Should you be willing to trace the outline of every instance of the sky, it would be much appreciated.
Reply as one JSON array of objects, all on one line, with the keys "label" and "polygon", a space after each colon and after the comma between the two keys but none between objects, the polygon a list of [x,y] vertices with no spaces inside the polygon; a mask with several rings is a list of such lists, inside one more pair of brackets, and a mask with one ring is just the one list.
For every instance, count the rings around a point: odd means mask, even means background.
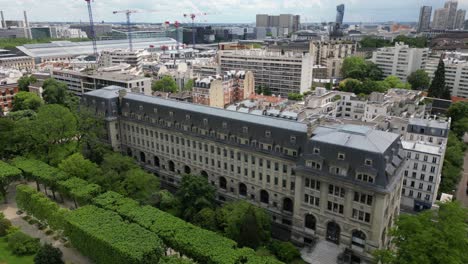
[{"label": "sky", "polygon": [[[202,0],[96,0],[92,3],[95,21],[116,22],[125,22],[125,14],[113,14],[111,11],[131,9],[140,10],[142,13],[132,14],[132,22],[158,22],[169,21],[190,22],[182,14],[187,13],[206,13],[207,15],[198,17],[196,21],[203,23],[248,23],[255,22],[255,15],[259,13],[270,14],[290,13],[301,15],[301,22],[317,22],[334,21],[336,14],[336,5],[343,3],[346,7],[344,21],[349,22],[376,22],[397,21],[410,22],[418,20],[419,8],[423,5],[432,5],[434,10],[443,6],[445,0]],[[89,21],[85,0],[0,0],[0,9],[4,11],[6,20],[23,20],[23,10],[27,10],[29,20],[33,22],[56,21],[84,22]],[[468,9],[468,0],[459,0],[459,8]]]}]

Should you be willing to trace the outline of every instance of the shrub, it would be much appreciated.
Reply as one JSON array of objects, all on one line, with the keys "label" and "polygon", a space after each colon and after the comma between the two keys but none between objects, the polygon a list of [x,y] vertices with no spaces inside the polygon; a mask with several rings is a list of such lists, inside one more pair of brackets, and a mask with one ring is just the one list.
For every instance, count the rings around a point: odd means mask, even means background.
[{"label": "shrub", "polygon": [[54,231],[50,229],[49,229],[45,231],[45,234],[48,236],[54,234]]},{"label": "shrub", "polygon": [[61,250],[52,246],[51,244],[45,243],[39,250],[34,258],[34,264],[63,264],[62,256],[63,254]]},{"label": "shrub", "polygon": [[276,240],[274,240],[270,243],[269,247],[270,251],[275,253],[274,254],[278,257],[278,259],[287,263],[289,263],[296,259],[300,259],[301,255],[298,249],[290,242],[284,242]]},{"label": "shrub", "polygon": [[26,234],[20,231],[18,231],[8,235],[8,246],[11,251],[16,255],[30,255],[34,254],[38,251],[40,247],[40,243],[38,238],[33,238]]},{"label": "shrub", "polygon": [[23,216],[22,219],[28,222],[31,218],[31,216],[27,215],[25,216]]},{"label": "shrub", "polygon": [[3,218],[4,219],[0,219],[0,237],[2,237],[6,236],[8,232],[7,232],[8,230],[12,225],[9,219]]}]

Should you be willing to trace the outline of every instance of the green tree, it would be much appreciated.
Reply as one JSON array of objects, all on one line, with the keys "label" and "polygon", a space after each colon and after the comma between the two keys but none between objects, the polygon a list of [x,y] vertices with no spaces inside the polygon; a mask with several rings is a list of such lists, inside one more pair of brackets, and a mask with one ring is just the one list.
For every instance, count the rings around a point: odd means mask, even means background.
[{"label": "green tree", "polygon": [[194,80],[193,79],[189,79],[185,85],[184,88],[184,90],[188,91],[192,91],[194,83]]},{"label": "green tree", "polygon": [[41,246],[41,247],[34,258],[34,264],[63,264],[62,255],[63,255],[62,251],[58,248],[53,247],[51,244],[47,243]]},{"label": "green tree", "polygon": [[299,93],[289,93],[288,96],[288,100],[299,101],[303,100],[304,97],[305,96]]},{"label": "green tree", "polygon": [[142,203],[148,203],[153,193],[157,192],[160,186],[159,179],[154,175],[146,172],[139,168],[127,171],[123,176],[124,179],[121,184],[122,185],[121,189],[124,191],[123,195],[126,195]]},{"label": "green tree", "polygon": [[340,83],[339,87],[341,91],[349,92],[360,93],[360,92],[362,88],[362,82],[356,79],[355,79],[350,78],[346,79],[341,82]]},{"label": "green tree", "polygon": [[379,48],[389,46],[391,46],[391,42],[387,40],[379,38],[367,36],[360,41],[360,46],[363,48]]},{"label": "green tree", "polygon": [[284,242],[277,240],[272,240],[268,246],[269,250],[275,254],[278,258],[280,260],[286,263],[291,263],[295,260],[301,259],[301,255],[300,252],[296,246],[295,246],[290,242]]},{"label": "green tree", "polygon": [[468,132],[468,114],[467,117],[461,119],[456,122],[453,122],[452,129],[453,132],[460,138],[462,138],[464,134]]},{"label": "green tree", "polygon": [[153,91],[159,91],[164,92],[175,93],[178,91],[178,87],[177,84],[171,76],[164,76],[163,78],[153,83],[152,88]]},{"label": "green tree", "polygon": [[205,208],[196,213],[193,219],[193,223],[205,229],[215,231],[217,230],[216,212],[211,208]]},{"label": "green tree", "polygon": [[29,92],[29,85],[37,82],[37,79],[33,76],[22,76],[18,81],[18,86],[20,91]]},{"label": "green tree", "polygon": [[390,88],[394,88],[407,89],[411,89],[411,85],[407,83],[404,83],[401,79],[396,76],[391,75],[387,77],[382,81],[385,82],[388,86]]},{"label": "green tree", "polygon": [[375,252],[376,260],[380,261],[384,264],[412,264],[416,263],[425,264],[447,264],[468,263],[468,211],[457,202],[441,203],[439,210],[429,210],[415,215],[405,214],[400,215],[396,223],[396,227],[391,230],[392,241],[395,245],[396,251],[384,250],[378,250]]},{"label": "green tree", "polygon": [[98,177],[102,174],[102,172],[98,165],[84,158],[82,154],[76,153],[62,160],[58,167],[67,174],[71,177],[76,177],[85,180],[89,180],[91,176]]},{"label": "green tree", "polygon": [[40,97],[33,93],[21,91],[15,95],[13,102],[13,107],[12,111],[29,110],[37,111],[38,109],[43,103],[42,99]]},{"label": "green tree", "polygon": [[456,123],[460,120],[466,117],[468,117],[468,102],[459,102],[452,104],[449,108],[447,114],[451,119],[452,123]]},{"label": "green tree", "polygon": [[175,216],[180,216],[181,212],[181,204],[179,200],[170,192],[166,190],[161,190],[152,194],[150,205],[152,205],[158,207],[158,208]]},{"label": "green tree", "polygon": [[7,194],[8,188],[12,182],[16,180],[20,177],[21,173],[21,171],[15,167],[8,164],[0,160],[0,193],[5,203],[7,203]]},{"label": "green tree", "polygon": [[138,166],[132,158],[124,156],[118,153],[112,152],[105,155],[102,162],[101,167],[103,174],[99,175],[91,175],[90,180],[95,183],[99,184],[103,188],[106,190],[113,190],[120,193],[124,192],[121,184],[124,179],[124,176],[128,171],[139,168]]},{"label": "green tree", "polygon": [[93,162],[100,164],[102,163],[105,154],[111,151],[110,147],[101,140],[106,137],[106,132],[105,123],[103,119],[97,118],[94,112],[90,110],[83,107],[76,113],[78,124],[77,147],[81,148],[81,151],[85,157]]},{"label": "green tree", "polygon": [[51,78],[50,79],[45,80],[43,86],[44,91],[43,94],[44,101],[49,104],[58,104],[74,110],[78,107],[78,98],[69,92],[66,84]]},{"label": "green tree", "polygon": [[393,45],[398,42],[402,42],[408,45],[413,48],[424,48],[428,46],[428,41],[426,37],[410,37],[402,35],[400,35],[396,37],[393,42]]},{"label": "green tree", "polygon": [[226,236],[238,242],[239,246],[247,246],[255,249],[260,246],[266,243],[270,240],[271,234],[270,226],[271,224],[270,216],[264,210],[244,201],[235,202],[226,204],[220,209],[222,211],[218,215],[218,220],[221,228],[223,229]]},{"label": "green tree", "polygon": [[428,96],[431,97],[438,98],[442,98],[444,95],[444,91],[446,90],[445,73],[445,66],[444,62],[441,58],[438,65],[438,66],[431,84],[428,90]]},{"label": "green tree", "polygon": [[430,84],[430,79],[426,71],[419,69],[409,75],[407,78],[408,83],[410,83],[412,88],[416,90],[427,90]]},{"label": "green tree", "polygon": [[187,220],[192,220],[196,213],[205,208],[214,208],[215,204],[215,188],[211,185],[209,183],[207,179],[201,176],[189,175],[184,175],[182,179],[181,183],[176,195],[179,199],[181,203],[181,209],[183,213],[183,218]]},{"label": "green tree", "polygon": [[344,79],[350,78],[353,79],[362,80],[368,77],[367,71],[368,69],[366,62],[363,58],[355,56],[351,56],[344,59],[342,67],[342,74]]},{"label": "green tree", "polygon": [[13,254],[21,256],[22,255],[33,255],[39,250],[40,246],[39,238],[33,238],[30,236],[20,231],[16,231],[16,232],[11,233],[7,236],[9,249],[13,252]]}]

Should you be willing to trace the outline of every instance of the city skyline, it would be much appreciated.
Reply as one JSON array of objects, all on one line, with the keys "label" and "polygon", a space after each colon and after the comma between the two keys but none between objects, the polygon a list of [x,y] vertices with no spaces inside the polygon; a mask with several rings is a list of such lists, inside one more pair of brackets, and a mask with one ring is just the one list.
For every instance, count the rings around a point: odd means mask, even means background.
[{"label": "city skyline", "polygon": [[[273,0],[269,1],[263,0],[209,0],[201,3],[189,0],[182,0],[175,3],[170,1],[163,1],[157,4],[147,0],[138,0],[134,1],[126,0],[115,1],[107,0],[97,0],[92,3],[96,21],[113,22],[123,22],[126,18],[122,15],[113,15],[112,11],[125,9],[148,10],[162,10],[158,12],[143,12],[132,17],[133,22],[144,22],[153,23],[169,21],[189,22],[189,19],[183,17],[183,13],[206,13],[210,15],[199,18],[197,22],[202,23],[255,23],[255,14],[260,13],[278,14],[283,13],[297,14],[301,16],[301,23],[314,22],[328,22],[335,21],[336,15],[336,6],[343,3],[346,8],[344,22],[384,22],[388,21],[411,22],[417,22],[421,5],[433,6],[433,10],[444,7],[445,0],[423,0],[413,1],[395,0],[382,5],[382,1],[366,0],[310,0],[306,2],[297,0]],[[57,1],[45,0],[41,1],[27,0],[20,0],[13,2],[4,0],[0,0],[2,10],[4,11],[6,20],[22,20],[23,9],[27,11],[31,21],[36,22],[87,22],[87,17],[85,1],[69,1],[61,0]],[[458,0],[458,9],[468,9],[468,0]]]}]

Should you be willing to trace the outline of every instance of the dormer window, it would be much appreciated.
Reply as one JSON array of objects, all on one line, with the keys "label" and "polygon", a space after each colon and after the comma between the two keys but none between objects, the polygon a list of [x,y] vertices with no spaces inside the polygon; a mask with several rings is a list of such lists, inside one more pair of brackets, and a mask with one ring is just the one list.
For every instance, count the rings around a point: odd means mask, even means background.
[{"label": "dormer window", "polygon": [[320,149],[318,148],[314,148],[313,151],[314,154],[320,154]]},{"label": "dormer window", "polygon": [[139,107],[140,112],[141,111],[143,110],[143,106],[141,104]]},{"label": "dormer window", "polygon": [[267,130],[266,132],[265,130],[265,136],[266,138],[270,138],[271,136],[271,131]]},{"label": "dormer window", "polygon": [[174,116],[174,112],[170,111],[169,114],[170,117],[173,117]]},{"label": "dormer window", "polygon": [[243,133],[248,133],[248,127],[244,126],[243,129]]},{"label": "dormer window", "polygon": [[338,153],[338,160],[344,160],[345,158],[345,154],[343,153]]},{"label": "dormer window", "polygon": [[290,138],[290,142],[293,144],[297,143],[296,142],[296,137],[295,136],[291,136]]},{"label": "dormer window", "polygon": [[358,175],[357,173],[356,179],[360,181],[371,183],[374,183],[374,177],[370,175],[361,173],[359,173]]},{"label": "dormer window", "polygon": [[372,166],[373,163],[371,159],[366,159],[365,161],[365,165],[368,166]]},{"label": "dormer window", "polygon": [[227,123],[225,122],[222,123],[222,128],[225,129],[227,129]]},{"label": "dormer window", "polygon": [[208,119],[206,118],[203,119],[203,124],[206,125],[208,125]]},{"label": "dormer window", "polygon": [[190,118],[190,115],[187,115],[185,116],[186,120],[190,120],[191,116]]},{"label": "dormer window", "polygon": [[153,109],[153,110],[156,115],[158,113],[158,109],[156,108]]}]

